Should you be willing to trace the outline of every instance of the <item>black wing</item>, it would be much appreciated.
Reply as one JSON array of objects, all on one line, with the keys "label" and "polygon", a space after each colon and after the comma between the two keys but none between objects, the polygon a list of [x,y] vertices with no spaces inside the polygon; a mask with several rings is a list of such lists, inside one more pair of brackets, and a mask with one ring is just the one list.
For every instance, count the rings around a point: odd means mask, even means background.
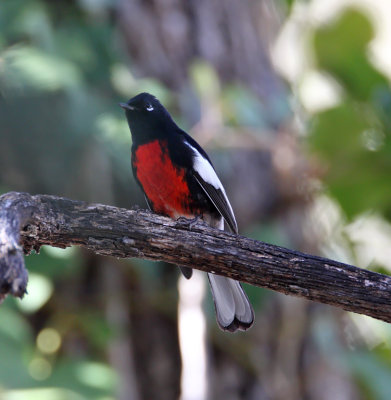
[{"label": "black wing", "polygon": [[194,176],[198,183],[207,195],[214,205],[218,211],[222,216],[228,225],[232,232],[238,233],[237,223],[230,204],[223,188],[217,188],[213,185],[207,182],[196,172],[194,172]]},{"label": "black wing", "polygon": [[228,225],[232,232],[238,233],[238,228],[234,214],[224,189],[215,171],[212,163],[207,154],[198,143],[185,132],[178,128],[178,133],[183,136],[184,143],[191,151],[193,156],[192,171],[194,177]]}]

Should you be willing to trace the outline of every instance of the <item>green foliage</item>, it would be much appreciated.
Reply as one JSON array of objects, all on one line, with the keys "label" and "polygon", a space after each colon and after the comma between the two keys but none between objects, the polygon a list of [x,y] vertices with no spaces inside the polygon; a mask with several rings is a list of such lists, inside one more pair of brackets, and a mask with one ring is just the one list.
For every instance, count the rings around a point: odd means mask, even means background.
[{"label": "green foliage", "polygon": [[[330,75],[342,88],[342,98],[338,105],[318,113],[312,118],[308,140],[309,148],[318,156],[323,168],[327,192],[338,202],[349,222],[361,215],[371,213],[379,214],[391,221],[391,201],[390,182],[391,160],[391,98],[390,83],[386,77],[375,68],[371,61],[367,46],[375,35],[370,19],[361,11],[349,9],[327,26],[319,28],[314,34],[314,55],[318,68]],[[330,359],[347,369],[357,382],[357,386],[365,399],[384,400],[389,398],[391,373],[389,368],[390,356],[389,342],[391,335],[388,325],[378,322],[366,328],[374,337],[381,337],[383,344],[369,351],[363,345],[359,345],[348,352],[341,348],[335,349],[336,336],[325,338],[326,329],[330,332],[331,324],[323,331],[317,331],[318,339],[322,340],[324,349]],[[384,273],[390,272],[383,267],[376,264],[375,269]],[[368,320],[364,319],[360,322],[364,327],[368,324]]]},{"label": "green foliage", "polygon": [[367,49],[369,43],[373,36],[373,28],[367,16],[360,12],[355,10],[348,10],[332,25],[318,31],[315,36],[314,41],[316,58],[320,68],[324,69],[333,75],[344,87],[350,96],[360,101],[367,101],[371,99],[375,91],[384,86],[388,85],[386,78],[373,67],[368,58]]},{"label": "green foliage", "polygon": [[391,94],[388,80],[374,68],[369,59],[367,47],[373,36],[373,30],[369,19],[359,11],[348,10],[337,20],[328,26],[317,31],[314,38],[315,54],[319,68],[323,69],[339,82],[344,91],[342,102],[335,107],[322,112],[315,116],[309,140],[311,147],[321,158],[325,164],[326,172],[325,178],[331,195],[338,200],[349,219],[369,210],[376,210],[389,218],[391,214],[391,207],[389,187],[389,173],[391,166],[391,153],[390,116],[389,112]]},{"label": "green foliage", "polygon": [[309,141],[310,145],[326,164],[326,180],[330,194],[338,200],[349,219],[368,210],[376,210],[382,212],[386,215],[390,212],[389,189],[389,172],[391,165],[391,136],[384,132],[380,123],[374,124],[373,121],[376,117],[368,105],[351,102],[343,103],[332,109],[326,110],[316,116]]},{"label": "green foliage", "polygon": [[[75,251],[64,251],[54,256],[43,249],[40,256],[31,256],[26,259],[30,275],[29,293],[22,301],[8,298],[5,303],[0,309],[0,347],[1,351],[0,364],[0,380],[2,388],[7,390],[1,398],[10,399],[36,398],[45,399],[93,399],[106,398],[114,392],[116,383],[114,373],[106,364],[98,360],[94,362],[79,355],[62,357],[62,344],[68,340],[66,327],[67,315],[64,309],[60,318],[46,321],[47,325],[36,333],[32,331],[29,319],[32,312],[42,311],[46,304],[51,302],[52,291],[42,302],[42,289],[34,276],[40,276],[42,280],[47,280],[44,274],[54,277],[61,277],[65,273],[70,278],[81,271],[77,268],[67,268],[76,262],[78,257]],[[80,323],[88,339],[93,345],[106,346],[108,334],[108,329],[103,315],[97,311],[94,316],[90,311],[87,315],[80,314]],[[59,344],[54,346],[47,342],[38,342],[38,336],[48,328],[58,337]]]},{"label": "green foliage", "polygon": [[[116,33],[109,12],[110,1],[91,2],[56,2],[36,0],[2,0],[0,14],[0,191],[21,190],[56,194],[111,203],[110,193],[115,193],[115,204],[127,207],[144,202],[131,177],[129,156],[130,140],[127,124],[117,103],[139,91],[150,91],[172,109],[175,105],[173,96],[163,84],[152,78],[136,79],[129,70],[128,62],[113,42]],[[117,378],[108,363],[106,351],[108,342],[115,335],[101,306],[102,298],[95,299],[89,279],[89,296],[73,304],[74,297],[81,294],[77,289],[89,271],[79,251],[43,248],[40,255],[26,257],[30,277],[29,293],[23,301],[7,299],[0,309],[0,398],[7,400],[30,399],[113,399],[116,392]],[[389,177],[391,162],[391,95],[388,81],[370,62],[367,47],[374,34],[370,21],[362,12],[350,10],[333,23],[315,33],[314,46],[317,65],[336,80],[342,88],[343,98],[339,105],[316,115],[311,126],[309,145],[323,162],[328,192],[341,204],[349,219],[371,209],[381,212],[391,220]],[[190,84],[201,100],[213,98],[220,108],[224,123],[232,127],[248,126],[268,129],[275,117],[266,114],[260,100],[239,84],[222,85],[212,67],[204,61],[197,60],[190,71]],[[311,332],[311,338],[323,343],[325,357],[332,363],[334,354],[362,384],[362,390],[368,398],[382,400],[388,397],[390,350],[382,347],[371,353],[360,349],[352,353],[334,345],[338,340],[329,321],[325,320],[318,332]],[[147,261],[136,261],[133,269],[147,297],[151,297],[160,309],[165,309],[164,296],[172,298],[174,292],[162,294],[163,279],[156,279],[163,269],[147,267]],[[276,224],[255,224],[249,236],[287,246],[291,245]],[[48,330],[61,341],[53,350],[39,344],[38,337]],[[270,292],[247,286],[249,295],[256,307]],[[288,115],[285,97],[273,108],[278,116]],[[291,10],[296,1],[286,0],[281,3]],[[214,321],[213,307],[210,301],[210,319]],[[388,331],[384,336],[389,342],[391,335]],[[71,351],[76,342],[77,351]]]}]

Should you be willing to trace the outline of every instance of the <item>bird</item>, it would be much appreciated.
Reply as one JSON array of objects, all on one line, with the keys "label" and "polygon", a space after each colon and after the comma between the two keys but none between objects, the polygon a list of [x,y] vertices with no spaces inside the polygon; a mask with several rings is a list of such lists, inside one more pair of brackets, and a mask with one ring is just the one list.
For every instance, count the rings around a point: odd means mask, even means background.
[{"label": "bird", "polygon": [[[225,222],[233,233],[238,233],[237,223],[225,190],[208,155],[197,142],[177,125],[169,113],[156,97],[148,93],[140,93],[125,103],[118,103],[124,109],[132,137],[131,160],[133,174],[145,197],[148,206],[153,212],[176,219],[185,218],[190,219],[199,218],[212,227],[224,230]],[[231,332],[244,331],[250,328],[254,321],[254,311],[239,281],[230,278],[208,273],[208,277],[214,302],[217,322],[221,330]],[[189,280],[192,275],[192,267],[180,267],[184,276]]]}]

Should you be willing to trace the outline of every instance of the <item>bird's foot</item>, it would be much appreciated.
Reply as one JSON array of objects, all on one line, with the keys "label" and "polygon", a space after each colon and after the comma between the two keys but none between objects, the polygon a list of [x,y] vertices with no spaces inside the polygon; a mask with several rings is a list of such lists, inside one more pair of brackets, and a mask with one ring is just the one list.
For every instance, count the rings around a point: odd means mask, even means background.
[{"label": "bird's foot", "polygon": [[178,225],[179,226],[186,227],[191,230],[194,226],[203,221],[201,217],[202,216],[196,216],[193,218],[179,217],[176,221]]}]

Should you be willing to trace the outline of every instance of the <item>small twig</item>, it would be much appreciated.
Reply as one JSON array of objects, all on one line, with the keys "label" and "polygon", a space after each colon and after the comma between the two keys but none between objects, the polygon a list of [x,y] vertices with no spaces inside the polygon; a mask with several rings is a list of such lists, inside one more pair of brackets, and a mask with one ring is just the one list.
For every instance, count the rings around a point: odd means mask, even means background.
[{"label": "small twig", "polygon": [[123,258],[138,257],[158,261],[164,261],[226,276],[251,284],[331,305],[386,321],[391,323],[391,277],[327,259],[301,253],[214,229],[200,222],[183,223],[142,210],[128,210],[97,204],[91,204],[53,196],[39,195],[34,196],[24,193],[8,193],[0,197],[0,292],[3,296],[9,293],[15,296],[23,296],[27,282],[27,275],[24,265],[22,249],[27,252],[42,245],[49,245],[64,248],[73,245],[83,246],[99,254]]}]

